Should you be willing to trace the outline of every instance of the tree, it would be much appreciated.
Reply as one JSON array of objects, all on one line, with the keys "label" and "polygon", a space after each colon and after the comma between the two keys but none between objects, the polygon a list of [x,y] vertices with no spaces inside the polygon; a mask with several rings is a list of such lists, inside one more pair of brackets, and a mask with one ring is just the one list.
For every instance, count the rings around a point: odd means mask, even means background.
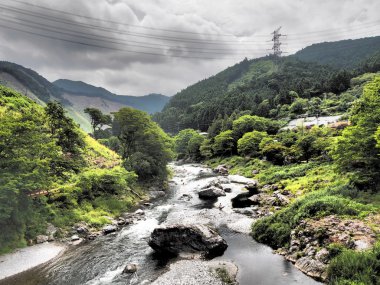
[{"label": "tree", "polygon": [[227,155],[231,155],[235,152],[236,148],[236,141],[231,130],[227,130],[227,131],[222,132],[219,134],[214,138],[214,142],[212,147],[214,155],[222,155],[220,156]]},{"label": "tree", "polygon": [[74,122],[71,118],[67,117],[65,111],[60,103],[55,101],[56,102],[49,102],[45,108],[45,112],[51,135],[55,139],[57,144],[62,150],[65,156],[61,157],[54,164],[54,170],[57,175],[62,175],[67,169],[77,171],[84,165],[84,161],[82,157],[82,151],[84,144],[83,136]]},{"label": "tree", "polygon": [[341,137],[339,137],[332,151],[333,158],[335,159],[340,170],[351,174],[352,179],[360,188],[368,188],[379,191],[380,189],[380,152],[377,146],[376,136],[380,123],[380,76],[376,76],[373,81],[365,86],[361,98],[354,102],[350,119],[352,126],[347,127],[343,132]]},{"label": "tree", "polygon": [[88,107],[89,108],[85,108],[84,111],[86,113],[90,116],[91,121],[91,125],[93,129],[93,133],[95,138],[96,136],[96,132],[97,130],[101,130],[104,125],[111,125],[112,123],[112,118],[110,115],[106,115],[101,112],[102,111],[96,108],[92,108]]},{"label": "tree", "polygon": [[239,154],[247,156],[255,157],[259,155],[260,151],[259,147],[260,143],[264,138],[268,136],[266,132],[253,131],[251,132],[245,133],[242,138],[239,139],[237,144],[238,152]]},{"label": "tree", "polygon": [[288,148],[283,145],[279,142],[270,137],[264,137],[261,142],[259,146],[262,154],[265,156],[268,161],[270,161],[274,164],[279,165],[283,165],[285,160],[286,155],[287,157]]},{"label": "tree", "polygon": [[120,141],[120,153],[124,161],[124,165],[127,170],[134,170],[138,175],[140,179],[165,179],[167,175],[166,165],[171,160],[173,155],[172,150],[172,141],[168,135],[154,122],[150,119],[149,115],[144,112],[132,108],[124,107],[114,114],[113,127],[113,133]]},{"label": "tree", "polygon": [[178,159],[179,158],[184,158],[187,154],[188,156],[188,145],[191,138],[198,135],[198,134],[195,130],[191,129],[184,129],[179,132],[174,138],[174,149],[177,154]]},{"label": "tree", "polygon": [[205,138],[196,131],[192,129],[187,129],[180,131],[174,138],[174,147],[175,151],[177,154],[177,158],[186,158],[186,157],[199,161],[202,157],[200,153],[200,147],[204,139]]}]

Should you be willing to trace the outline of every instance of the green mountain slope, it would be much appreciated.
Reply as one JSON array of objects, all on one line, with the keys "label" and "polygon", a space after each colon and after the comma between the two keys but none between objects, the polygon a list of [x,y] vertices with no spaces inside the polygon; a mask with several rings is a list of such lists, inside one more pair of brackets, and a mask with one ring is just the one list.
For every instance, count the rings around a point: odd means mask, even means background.
[{"label": "green mountain slope", "polygon": [[276,116],[279,111],[277,107],[281,104],[289,104],[292,100],[289,95],[289,91],[294,91],[301,97],[309,98],[314,95],[323,93],[328,88],[329,80],[333,72],[330,68],[310,63],[305,63],[293,58],[286,58],[276,59],[272,57],[265,57],[259,59],[245,60],[209,78],[199,82],[177,93],[169,102],[161,113],[156,114],[154,118],[160,123],[163,128],[170,132],[175,132],[181,129],[192,128],[206,131],[214,119],[223,116],[228,116],[235,112],[246,111],[262,116]]},{"label": "green mountain slope", "polygon": [[[154,119],[167,131],[174,133],[187,128],[192,128],[207,131],[213,121],[242,112],[265,117],[281,118],[311,113],[322,112],[320,102],[324,101],[326,108],[331,108],[329,99],[336,102],[340,100],[340,95],[350,87],[350,80],[354,77],[367,72],[377,72],[380,68],[380,37],[352,40],[330,43],[322,43],[306,48],[295,55],[276,59],[272,56],[249,60],[246,59],[209,78],[190,86],[173,96],[162,112],[154,115]],[[333,112],[326,112],[322,115],[334,114],[348,108],[336,106]],[[342,101],[351,102],[353,98],[346,99]],[[341,66],[348,67],[347,71],[340,68]],[[316,98],[311,104],[310,98]]]},{"label": "green mountain slope", "polygon": [[372,55],[380,50],[380,36],[374,37],[351,40],[345,40],[334,42],[325,42],[311,45],[297,52],[294,56],[300,60],[322,64],[327,64],[339,68],[354,68],[359,67],[363,60],[367,59]]}]

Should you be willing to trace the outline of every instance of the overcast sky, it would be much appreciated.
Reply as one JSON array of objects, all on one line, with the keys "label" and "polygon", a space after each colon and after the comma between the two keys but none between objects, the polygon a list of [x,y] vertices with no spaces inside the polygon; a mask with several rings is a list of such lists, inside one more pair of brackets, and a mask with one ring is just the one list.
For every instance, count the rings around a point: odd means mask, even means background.
[{"label": "overcast sky", "polygon": [[101,86],[115,93],[120,94],[141,96],[149,93],[161,93],[167,95],[172,95],[191,84],[208,77],[245,58],[254,58],[268,54],[272,44],[270,32],[282,25],[281,33],[288,35],[283,41],[282,49],[290,54],[307,45],[319,42],[379,35],[380,19],[380,1],[374,0],[158,0],[0,0],[0,60],[11,61],[33,69],[51,81],[61,78],[83,81],[97,86]]}]

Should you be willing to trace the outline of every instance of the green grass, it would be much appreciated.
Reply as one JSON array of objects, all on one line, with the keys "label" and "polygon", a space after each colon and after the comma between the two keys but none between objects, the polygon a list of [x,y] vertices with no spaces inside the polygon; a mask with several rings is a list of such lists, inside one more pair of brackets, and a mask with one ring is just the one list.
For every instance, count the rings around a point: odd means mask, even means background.
[{"label": "green grass", "polygon": [[328,271],[329,280],[329,284],[334,285],[358,284],[369,285],[375,285],[380,284],[380,243],[377,243],[372,250],[360,252],[356,252],[352,250],[345,250],[331,261]]}]

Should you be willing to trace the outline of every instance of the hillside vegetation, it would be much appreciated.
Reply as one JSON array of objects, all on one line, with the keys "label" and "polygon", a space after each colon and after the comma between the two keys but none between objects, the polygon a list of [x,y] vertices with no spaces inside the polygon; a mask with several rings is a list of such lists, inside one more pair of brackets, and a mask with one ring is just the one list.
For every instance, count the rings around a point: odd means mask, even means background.
[{"label": "hillside vegetation", "polygon": [[[92,227],[97,228],[110,222],[110,217],[114,217],[129,209],[144,196],[138,174],[144,173],[146,178],[154,180],[158,176],[164,181],[166,174],[166,163],[170,156],[170,140],[164,145],[161,140],[163,132],[143,112],[137,111],[135,119],[141,117],[151,128],[144,129],[150,137],[143,138],[151,152],[147,152],[139,145],[145,160],[157,161],[152,155],[157,146],[164,157],[149,174],[130,164],[129,153],[121,156],[111,150],[83,132],[73,120],[67,116],[61,104],[57,102],[48,102],[44,108],[23,95],[0,85],[0,225],[2,229],[0,236],[0,253],[6,252],[16,247],[22,246],[35,239],[38,234],[45,234],[48,222],[60,228],[57,234],[65,237],[70,226],[77,222],[84,222]],[[134,136],[127,142],[129,146],[137,143]],[[118,145],[123,149],[127,149],[126,142],[122,141]],[[119,122],[119,129],[124,130],[124,122]]]}]

